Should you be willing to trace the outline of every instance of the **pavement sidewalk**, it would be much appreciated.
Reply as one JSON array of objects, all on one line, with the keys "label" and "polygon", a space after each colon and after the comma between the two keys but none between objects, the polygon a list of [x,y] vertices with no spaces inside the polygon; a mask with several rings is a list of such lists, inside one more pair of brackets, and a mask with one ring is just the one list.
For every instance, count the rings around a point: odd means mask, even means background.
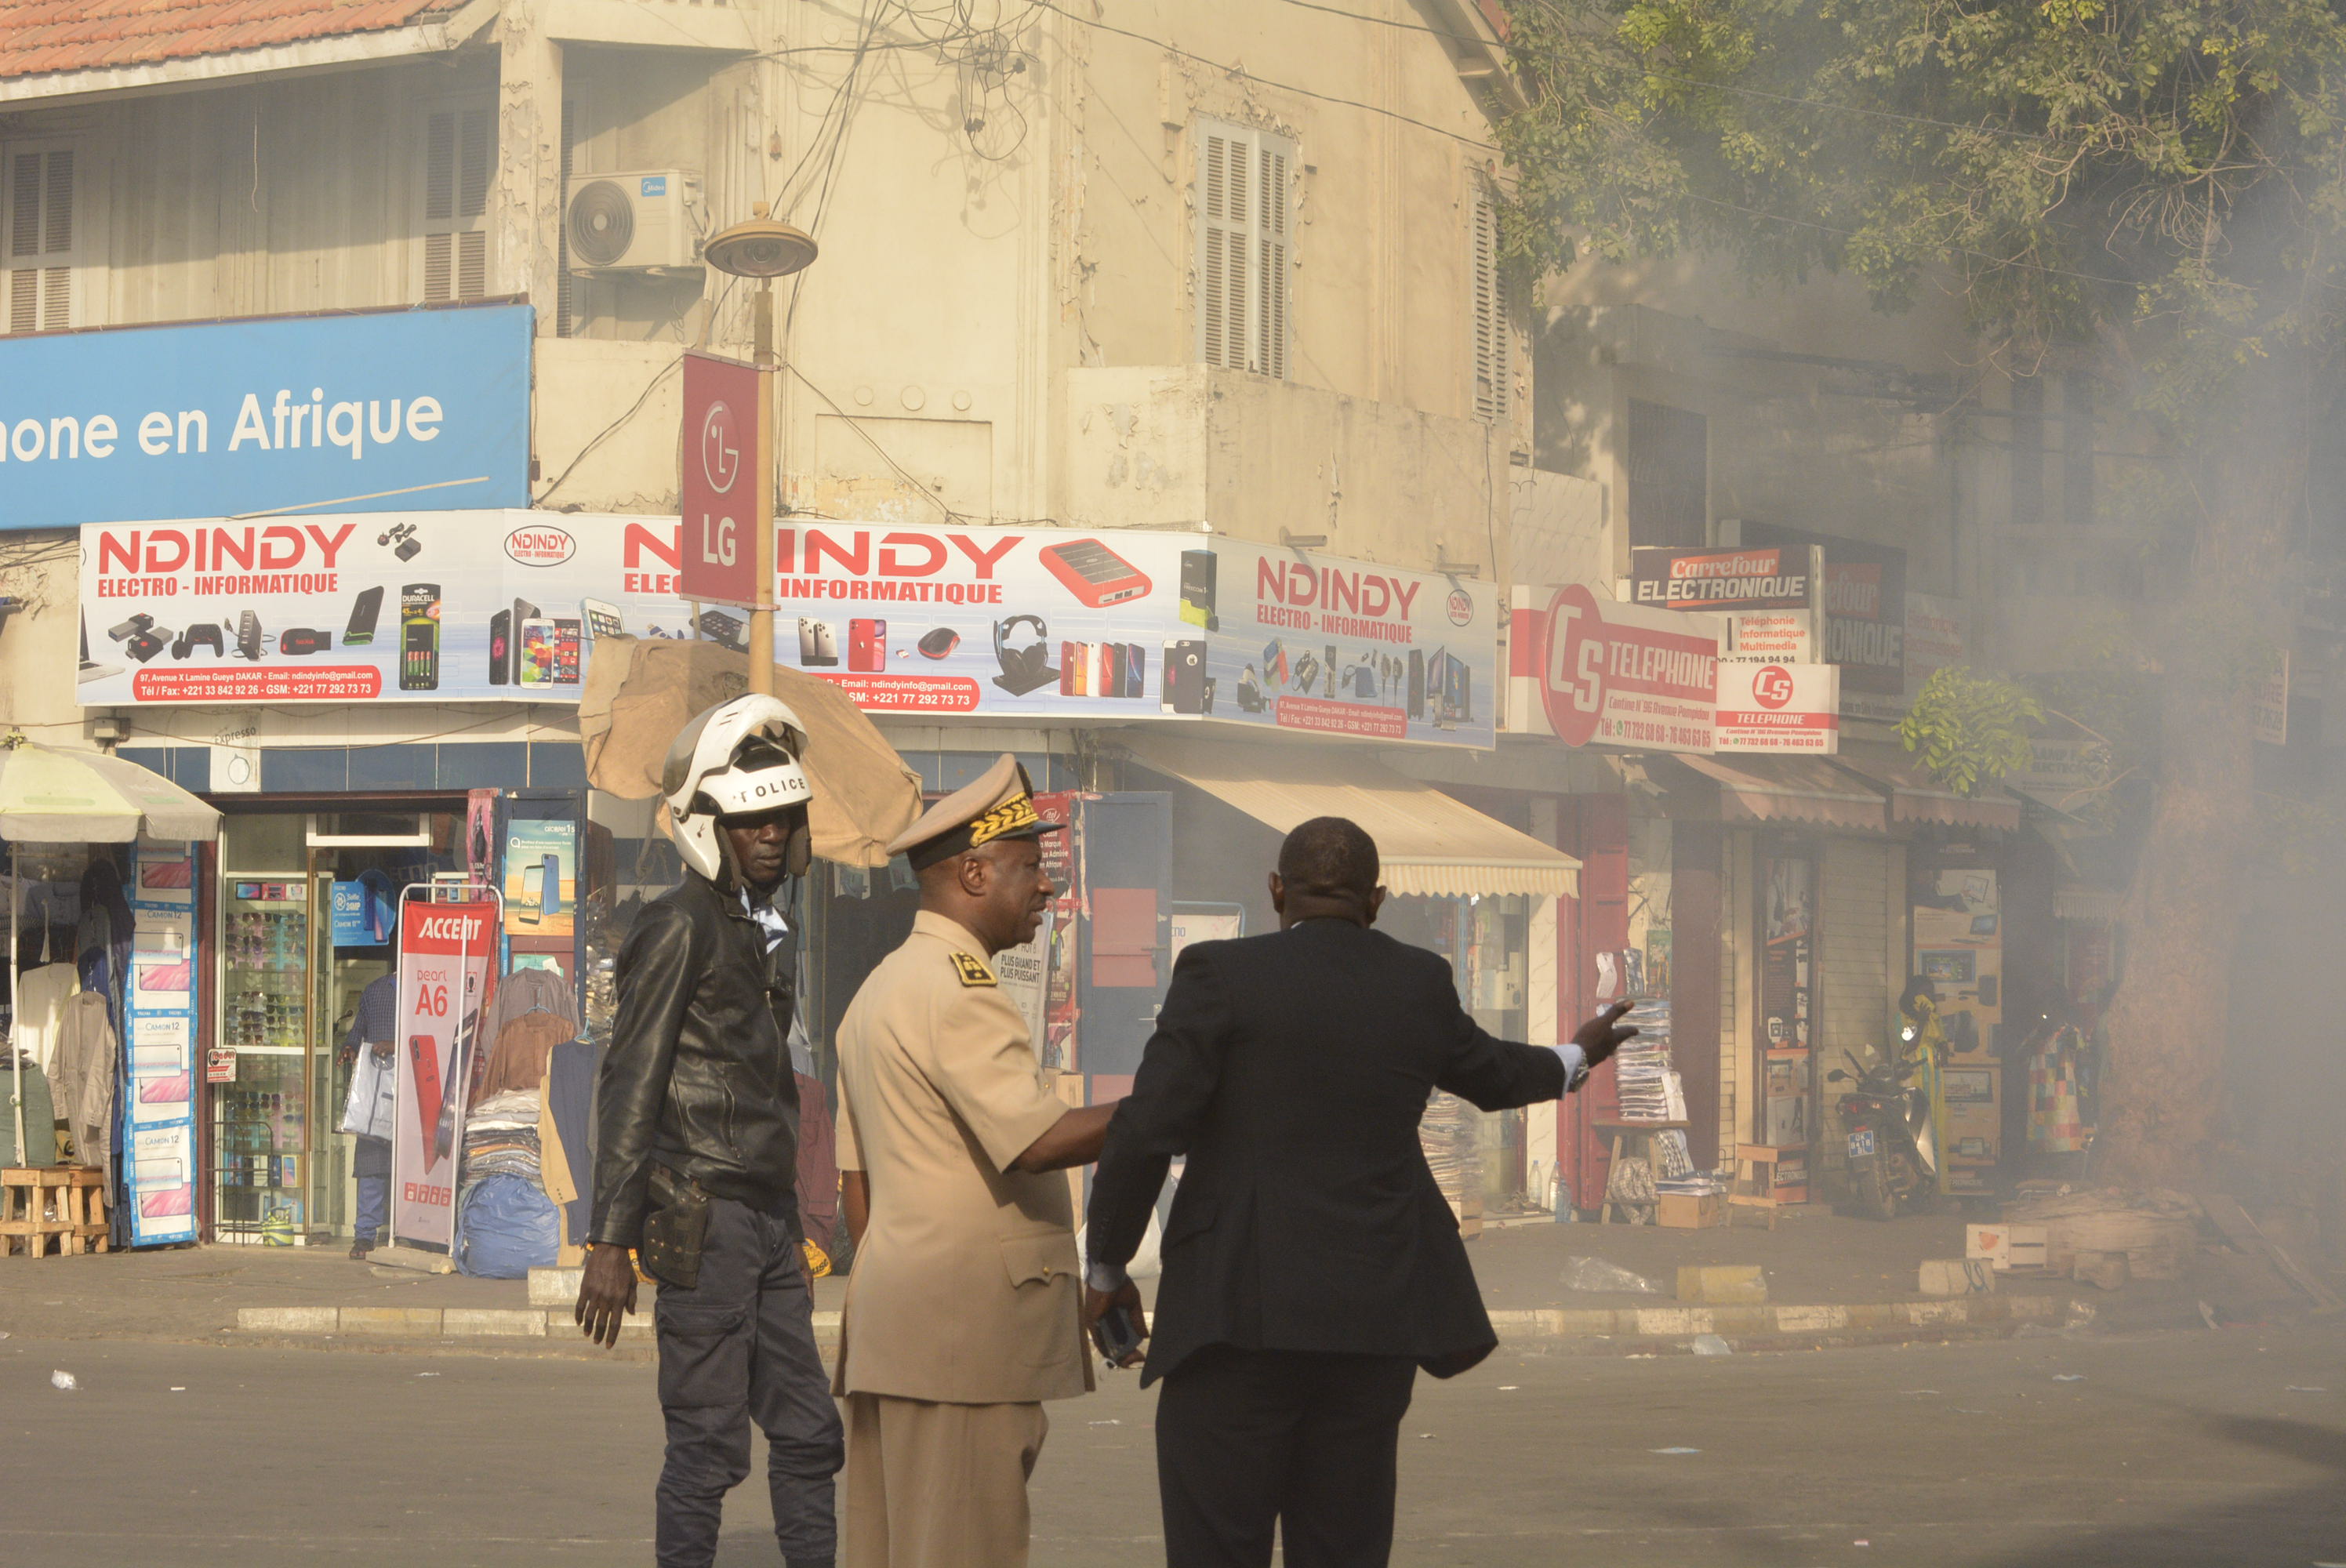
[{"label": "pavement sidewalk", "polygon": [[[1754,1226],[1692,1230],[1553,1222],[1488,1228],[1468,1248],[1501,1339],[1524,1349],[1619,1350],[1715,1333],[1740,1348],[1858,1342],[2045,1330],[2088,1319],[2104,1329],[2205,1328],[2198,1303],[2217,1299],[2227,1321],[2266,1320],[2295,1315],[2287,1297],[2245,1299],[2202,1277],[2101,1291],[2066,1279],[2001,1275],[1993,1296],[1928,1298],[1917,1288],[1923,1261],[1963,1256],[1964,1218],[1957,1215],[1909,1217],[1885,1223],[1850,1219],[1813,1207],[1784,1212],[1775,1231]],[[501,1281],[429,1274],[349,1260],[340,1248],[278,1248],[234,1245],[67,1257],[0,1259],[0,1333],[28,1339],[301,1343],[345,1348],[477,1348],[509,1353],[609,1355],[584,1344],[569,1319],[576,1278]],[[1683,1265],[1758,1265],[1768,1282],[1765,1305],[1699,1305],[1676,1299],[1677,1270]],[[1559,1276],[1571,1256],[1596,1257],[1652,1281],[1658,1294],[1566,1290]],[[835,1332],[847,1281],[834,1277],[815,1282],[818,1334]],[[618,1353],[648,1354],[651,1286]]]}]

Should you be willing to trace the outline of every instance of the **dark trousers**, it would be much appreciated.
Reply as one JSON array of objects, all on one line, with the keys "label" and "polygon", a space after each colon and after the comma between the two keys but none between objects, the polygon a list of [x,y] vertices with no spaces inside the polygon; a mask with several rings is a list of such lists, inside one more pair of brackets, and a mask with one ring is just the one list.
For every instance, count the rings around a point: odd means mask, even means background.
[{"label": "dark trousers", "polygon": [[1197,1351],[1164,1380],[1157,1414],[1157,1449],[1168,1568],[1267,1568],[1272,1558],[1274,1523],[1283,1534],[1285,1568],[1374,1568],[1389,1561],[1393,1528],[1397,1428],[1410,1403],[1416,1365],[1407,1359],[1349,1354],[1247,1350],[1218,1344]]},{"label": "dark trousers", "polygon": [[842,1425],[812,1333],[811,1301],[795,1217],[766,1215],[732,1200],[714,1198],[697,1285],[688,1290],[661,1286],[655,1304],[659,1394],[667,1426],[666,1457],[657,1492],[657,1561],[661,1568],[705,1568],[715,1559],[723,1496],[750,1475],[752,1420],[767,1436],[772,1512],[782,1556],[790,1564],[831,1564],[835,1553],[834,1478],[845,1457]]}]

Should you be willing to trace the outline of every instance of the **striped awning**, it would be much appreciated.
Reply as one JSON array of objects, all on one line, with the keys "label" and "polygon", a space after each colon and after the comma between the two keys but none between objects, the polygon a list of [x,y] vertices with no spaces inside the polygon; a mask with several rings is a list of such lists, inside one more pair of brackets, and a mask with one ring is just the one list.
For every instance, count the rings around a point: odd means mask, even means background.
[{"label": "striped awning", "polygon": [[1845,752],[1834,758],[1837,765],[1889,791],[1892,824],[1924,824],[2011,833],[2021,827],[2020,801],[1999,786],[1992,785],[1977,795],[1967,795],[1948,789],[1935,781],[1918,758],[1904,753]]},{"label": "striped awning", "polygon": [[1855,833],[1883,835],[1888,831],[1886,804],[1882,793],[1837,769],[1822,758],[1738,757],[1733,759],[1698,754],[1673,754],[1671,759],[1717,783],[1721,820],[1806,824]]},{"label": "striped awning", "polygon": [[1429,786],[1365,759],[1322,748],[1199,741],[1139,733],[1124,740],[1133,758],[1148,769],[1199,789],[1283,835],[1311,817],[1338,816],[1357,822],[1377,843],[1383,883],[1391,894],[1405,896],[1576,896],[1578,860]]}]

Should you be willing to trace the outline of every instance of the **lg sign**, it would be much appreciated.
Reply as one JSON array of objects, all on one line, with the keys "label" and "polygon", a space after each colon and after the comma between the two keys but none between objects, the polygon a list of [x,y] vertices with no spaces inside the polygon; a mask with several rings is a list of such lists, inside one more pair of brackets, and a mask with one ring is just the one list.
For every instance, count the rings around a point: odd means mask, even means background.
[{"label": "lg sign", "polygon": [[752,367],[703,354],[687,353],[684,369],[681,556],[678,591],[685,598],[746,606],[759,602],[754,537],[757,512],[757,483],[767,468],[758,444],[758,400],[763,393],[760,374]]}]

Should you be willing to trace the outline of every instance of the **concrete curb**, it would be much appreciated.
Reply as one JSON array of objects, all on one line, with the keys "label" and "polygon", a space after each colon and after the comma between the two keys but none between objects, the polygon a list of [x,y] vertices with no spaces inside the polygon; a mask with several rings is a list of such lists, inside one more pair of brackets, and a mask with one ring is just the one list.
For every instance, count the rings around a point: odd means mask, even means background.
[{"label": "concrete curb", "polygon": [[[342,1335],[355,1337],[434,1338],[543,1337],[572,1327],[568,1309],[504,1308],[246,1308],[237,1310],[237,1330],[244,1333],[276,1336]],[[622,1339],[648,1338],[653,1330],[649,1315],[638,1312],[622,1326]],[[815,1312],[814,1328],[819,1334],[839,1332],[840,1312]]]},{"label": "concrete curb", "polygon": [[2066,1303],[2052,1295],[1964,1298],[1912,1302],[1834,1305],[1677,1306],[1606,1309],[1494,1310],[1488,1314],[1502,1341],[1597,1336],[1619,1338],[1679,1338],[1708,1333],[1726,1337],[1777,1334],[1805,1335],[1979,1327],[2061,1319]]},{"label": "concrete curb", "polygon": [[[1489,1314],[1502,1342],[1605,1338],[1677,1339],[1708,1333],[1724,1337],[1805,1336],[1989,1328],[2061,1319],[2066,1303],[2054,1296],[2013,1296],[1850,1305],[1670,1306],[1611,1309],[1501,1309]],[[240,1308],[236,1324],[240,1332],[275,1336],[342,1335],[356,1338],[543,1338],[571,1327],[567,1308],[429,1308],[299,1307]],[[817,1334],[837,1335],[842,1314],[819,1310],[812,1317]],[[650,1315],[638,1313],[623,1326],[624,1338],[650,1337]]]}]

